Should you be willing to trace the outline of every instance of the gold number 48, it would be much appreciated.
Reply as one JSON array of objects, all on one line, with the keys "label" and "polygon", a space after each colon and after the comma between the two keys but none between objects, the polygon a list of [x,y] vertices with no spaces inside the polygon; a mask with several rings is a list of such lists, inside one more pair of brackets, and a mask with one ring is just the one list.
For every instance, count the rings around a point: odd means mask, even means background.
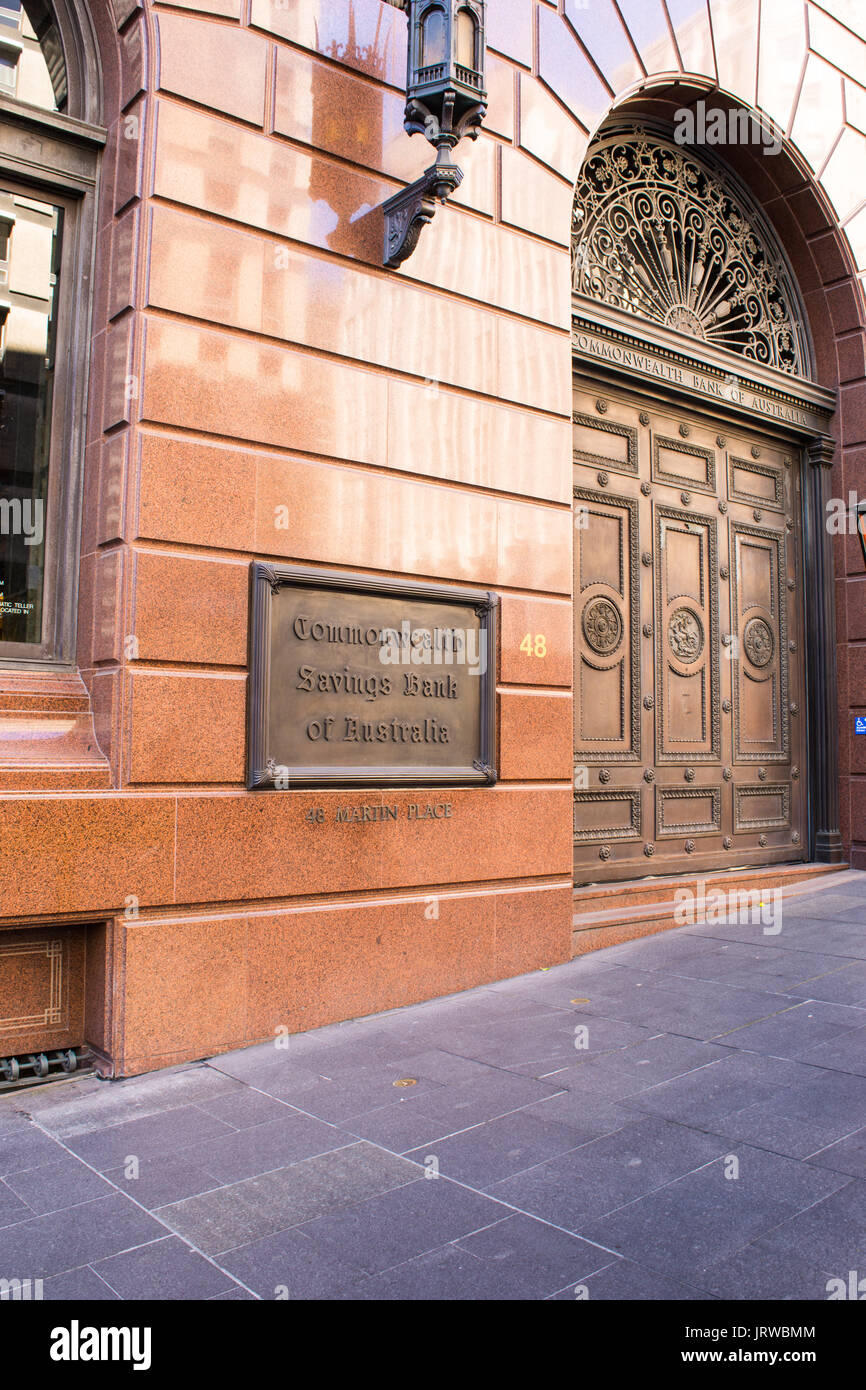
[{"label": "gold number 48", "polygon": [[540,658],[544,658],[547,654],[546,637],[542,634],[536,634],[534,638],[530,633],[527,633],[522,641],[520,645],[520,650],[529,656],[534,656]]}]

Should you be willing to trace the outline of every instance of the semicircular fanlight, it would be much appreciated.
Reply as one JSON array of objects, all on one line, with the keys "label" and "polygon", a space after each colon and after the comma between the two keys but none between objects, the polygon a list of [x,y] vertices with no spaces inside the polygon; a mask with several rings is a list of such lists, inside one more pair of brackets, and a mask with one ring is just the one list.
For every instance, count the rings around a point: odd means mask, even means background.
[{"label": "semicircular fanlight", "polygon": [[573,290],[654,323],[791,374],[809,377],[808,352],[799,319],[797,295],[786,262],[759,214],[725,173],[656,133],[634,126],[603,131],[590,147],[576,189],[572,226]]}]

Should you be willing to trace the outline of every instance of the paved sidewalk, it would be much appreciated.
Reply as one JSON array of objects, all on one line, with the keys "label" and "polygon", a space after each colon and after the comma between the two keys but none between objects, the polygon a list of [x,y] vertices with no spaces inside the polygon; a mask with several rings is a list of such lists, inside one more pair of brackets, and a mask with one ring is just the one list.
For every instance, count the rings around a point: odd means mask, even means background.
[{"label": "paved sidewalk", "polygon": [[837,883],[785,901],[782,931],[766,936],[760,924],[687,926],[494,986],[291,1038],[285,1050],[270,1044],[118,1084],[87,1078],[0,1097],[0,1278],[41,1278],[51,1299],[549,1299],[827,1299],[827,1280],[866,1274],[866,875],[847,874]]}]

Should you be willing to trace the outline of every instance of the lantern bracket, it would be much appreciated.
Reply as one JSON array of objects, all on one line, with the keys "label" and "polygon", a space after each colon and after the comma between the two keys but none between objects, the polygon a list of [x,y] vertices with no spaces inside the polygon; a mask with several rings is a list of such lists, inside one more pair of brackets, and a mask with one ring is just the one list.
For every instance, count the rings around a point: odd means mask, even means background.
[{"label": "lantern bracket", "polygon": [[435,163],[427,169],[420,178],[387,200],[383,206],[385,234],[384,265],[389,268],[395,268],[411,255],[416,246],[422,230],[434,217],[437,201],[442,202],[462,183],[463,174],[459,167],[444,156],[448,146],[442,145]]}]

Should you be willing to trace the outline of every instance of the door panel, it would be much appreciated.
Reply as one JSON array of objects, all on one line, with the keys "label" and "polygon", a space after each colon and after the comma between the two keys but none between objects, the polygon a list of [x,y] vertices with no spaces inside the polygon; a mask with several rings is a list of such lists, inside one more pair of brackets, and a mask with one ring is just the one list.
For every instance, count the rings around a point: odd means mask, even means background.
[{"label": "door panel", "polygon": [[696,445],[691,445],[661,436],[655,436],[653,443],[653,481],[677,487],[684,486],[716,495],[715,455],[713,450]]},{"label": "door panel", "polygon": [[575,878],[580,882],[794,860],[806,854],[801,586],[799,574],[800,461],[797,451],[760,430],[740,430],[630,393],[609,393],[577,380],[574,407]]},{"label": "door panel", "polygon": [[719,789],[714,787],[681,789],[672,788],[658,788],[656,804],[657,815],[656,834],[662,836],[718,832],[721,828],[721,797]]},{"label": "door panel", "polygon": [[656,645],[655,674],[659,695],[656,722],[656,763],[688,759],[718,759],[720,755],[718,613],[716,542],[716,520],[693,512],[656,505],[655,511],[655,557],[656,594],[655,611]]},{"label": "door panel", "polygon": [[638,432],[634,426],[575,413],[573,418],[574,440],[574,456],[583,462],[634,474],[638,473]]},{"label": "door panel", "polygon": [[640,759],[640,722],[636,705],[640,678],[638,558],[638,505],[634,499],[584,488],[575,488],[575,647],[577,699],[575,703],[575,746],[583,749],[585,761]]},{"label": "door panel", "polygon": [[732,455],[729,459],[728,484],[728,496],[733,501],[743,502],[747,505],[757,505],[776,511],[785,511],[784,488],[784,474],[780,466],[771,464],[760,464],[737,458]]},{"label": "door panel", "polygon": [[732,561],[733,634],[739,659],[735,668],[734,701],[734,747],[738,760],[786,761],[789,756],[788,654],[785,627],[785,596],[782,576],[786,573],[785,536],[778,532],[732,523]]}]

